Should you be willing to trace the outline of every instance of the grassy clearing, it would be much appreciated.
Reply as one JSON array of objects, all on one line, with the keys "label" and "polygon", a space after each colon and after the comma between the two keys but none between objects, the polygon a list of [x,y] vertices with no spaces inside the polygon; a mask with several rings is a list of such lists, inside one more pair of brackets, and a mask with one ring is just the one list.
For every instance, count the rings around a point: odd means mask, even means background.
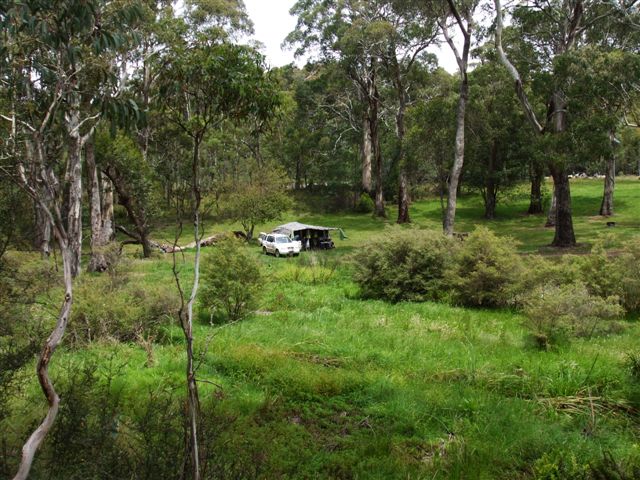
[{"label": "grassy clearing", "polygon": [[[598,216],[603,188],[601,180],[587,179],[577,179],[572,181],[574,224],[577,240],[581,245],[575,250],[579,252],[588,251],[593,239],[603,233],[612,235],[614,246],[640,233],[640,180],[636,177],[618,177],[616,185],[615,201],[615,216],[609,219]],[[553,239],[553,228],[544,227],[546,216],[530,216],[525,213],[528,207],[528,193],[524,185],[507,194],[499,201],[496,220],[483,220],[482,198],[475,194],[466,194],[459,197],[456,221],[456,231],[468,232],[478,225],[484,225],[502,236],[510,236],[519,242],[519,249],[524,252],[541,251],[545,253],[552,253],[547,247]],[[274,226],[294,219],[306,223],[342,227],[350,238],[339,242],[342,254],[367,241],[370,236],[383,230],[384,226],[394,224],[397,212],[395,205],[389,204],[387,208],[388,220],[376,219],[367,214],[344,213],[324,214],[302,211],[290,212],[285,215],[282,222],[256,226],[256,231],[270,231]],[[412,227],[434,229],[441,229],[441,207],[438,199],[433,198],[414,202],[411,208]],[[206,217],[204,223],[205,233],[209,235],[223,231],[242,230],[238,223],[222,222],[214,217]],[[171,244],[175,236],[175,226],[170,220],[156,225],[153,237]],[[193,241],[193,232],[186,226],[182,233],[180,244]],[[607,221],[616,221],[616,228],[606,228]],[[135,252],[135,246],[128,251]]]},{"label": "grassy clearing", "polygon": [[[637,352],[640,324],[628,318],[621,333],[588,340],[578,338],[558,351],[540,352],[529,343],[521,315],[507,310],[471,310],[433,303],[389,303],[360,300],[344,255],[384,229],[385,222],[362,215],[306,215],[296,217],[303,222],[341,226],[349,236],[336,250],[278,259],[261,255],[257,246],[245,246],[262,262],[265,275],[260,311],[241,323],[210,326],[207,314],[201,311],[194,335],[202,361],[199,372],[205,414],[229,420],[216,433],[215,446],[228,456],[238,452],[258,465],[254,475],[261,478],[534,478],[541,465],[572,459],[579,466],[600,461],[606,451],[618,459],[640,459],[639,434],[640,383],[632,378],[627,355]],[[134,343],[96,343],[83,350],[63,350],[53,363],[52,374],[59,382],[71,366],[102,358],[103,369],[114,368],[119,373],[110,388],[128,398],[123,416],[136,416],[136,400],[152,389],[181,388],[184,372],[182,333],[169,325],[149,351]],[[522,251],[536,250],[551,240],[553,232],[540,226],[544,219],[520,215],[527,201],[517,200],[500,210],[498,221],[480,222],[481,209],[478,198],[464,197],[461,202],[458,230],[465,231],[479,223],[520,240]],[[577,236],[587,244],[604,228],[605,219],[589,216],[599,208],[600,182],[581,181],[573,183]],[[640,223],[640,186],[637,180],[618,181],[616,227],[610,230],[618,243],[637,234]],[[149,291],[172,282],[169,256],[149,261],[130,259],[122,266],[130,284]],[[439,204],[434,201],[415,203],[412,218],[422,228],[439,228]],[[38,417],[29,404],[41,396],[33,379],[16,411]],[[186,253],[183,275],[191,274],[190,253]],[[225,224],[215,230],[233,229]]]}]

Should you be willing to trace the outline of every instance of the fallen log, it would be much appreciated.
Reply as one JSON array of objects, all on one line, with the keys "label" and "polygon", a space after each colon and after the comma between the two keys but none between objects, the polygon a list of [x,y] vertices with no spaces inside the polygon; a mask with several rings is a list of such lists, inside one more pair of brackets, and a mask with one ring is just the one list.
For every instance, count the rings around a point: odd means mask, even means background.
[{"label": "fallen log", "polygon": [[[152,240],[150,240],[149,243],[151,247],[159,250],[163,253],[172,253],[185,251],[196,247],[195,241],[182,246],[173,244],[163,243]],[[140,244],[142,243],[139,237],[122,226],[118,225],[115,229],[131,238],[131,240],[123,240],[120,245],[120,251],[125,245],[132,244]],[[203,247],[213,246],[219,241],[228,235],[227,233],[219,233],[209,237],[203,238],[200,242],[200,246]]]}]

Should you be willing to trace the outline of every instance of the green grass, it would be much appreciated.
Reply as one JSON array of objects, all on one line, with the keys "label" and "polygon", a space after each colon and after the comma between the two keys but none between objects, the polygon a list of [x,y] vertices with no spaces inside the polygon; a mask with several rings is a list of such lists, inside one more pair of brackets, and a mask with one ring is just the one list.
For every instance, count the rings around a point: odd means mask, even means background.
[{"label": "green grass", "polygon": [[[640,233],[640,180],[636,177],[618,177],[614,199],[615,214],[611,219],[598,216],[603,188],[601,180],[587,179],[571,180],[574,228],[579,246],[576,251],[580,252],[587,251],[595,238],[603,232],[612,235],[614,246]],[[468,232],[478,225],[485,225],[500,235],[512,237],[519,242],[519,249],[524,252],[540,251],[548,253],[554,234],[553,228],[545,227],[546,215],[526,215],[528,204],[528,192],[525,185],[499,199],[495,220],[484,220],[482,200],[477,194],[464,194],[459,198],[456,219],[456,231]],[[349,238],[344,241],[336,240],[343,253],[351,250],[366,241],[372,235],[383,231],[385,226],[394,224],[397,214],[395,204],[387,204],[388,219],[374,219],[369,215],[346,213],[323,214],[303,211],[289,212],[281,220],[264,225],[257,225],[255,232],[269,231],[277,225],[294,220],[306,223],[344,228]],[[412,228],[441,229],[442,215],[439,199],[433,198],[414,202],[411,207]],[[214,216],[207,216],[204,222],[206,235],[227,231],[243,230],[238,223],[221,221]],[[152,237],[171,244],[176,230],[174,222],[167,220],[155,225]],[[183,230],[180,243],[184,244],[193,241],[193,233],[187,222]],[[616,221],[616,228],[606,228],[607,221]],[[136,251],[136,247],[130,247],[129,252]]]},{"label": "green grass", "polygon": [[[337,250],[278,259],[261,255],[257,246],[246,246],[263,264],[265,276],[260,312],[239,323],[212,327],[202,311],[195,329],[196,347],[202,362],[198,373],[205,414],[231,419],[214,440],[217,448],[229,455],[240,452],[260,462],[260,478],[430,478],[499,479],[533,478],[536,463],[574,457],[579,465],[600,461],[605,451],[622,460],[640,457],[639,424],[640,386],[627,369],[626,354],[638,351],[638,321],[626,320],[623,333],[590,339],[576,339],[555,352],[541,352],[530,345],[521,315],[511,311],[461,309],[437,303],[390,303],[360,300],[344,255],[384,230],[386,222],[355,214],[301,214],[294,219],[305,222],[343,227],[350,238],[336,241]],[[137,344],[98,343],[81,350],[61,350],[53,361],[52,374],[62,379],[70,364],[87,362],[89,358],[111,359],[120,365],[113,389],[125,392],[133,416],[136,400],[150,388],[181,384],[184,376],[184,349],[180,329],[171,325],[153,348],[155,365],[146,366],[147,353]],[[617,183],[615,229],[607,229],[597,214],[601,189],[600,181],[573,182],[575,225],[579,242],[589,244],[602,231],[613,233],[615,245],[637,234],[640,221],[640,181],[625,178]],[[467,232],[479,223],[520,240],[522,251],[536,251],[550,242],[554,232],[541,226],[544,218],[522,216],[527,201],[518,198],[499,209],[497,221],[481,221],[482,207],[477,197],[465,196],[461,200],[456,229]],[[123,267],[130,282],[147,289],[172,281],[169,255],[148,261],[133,259]],[[414,203],[411,217],[420,228],[440,228],[439,203],[434,200]],[[37,384],[33,380],[23,401],[39,398]],[[190,276],[192,253],[185,254],[184,276]],[[234,224],[212,226],[208,232],[234,229]]]}]

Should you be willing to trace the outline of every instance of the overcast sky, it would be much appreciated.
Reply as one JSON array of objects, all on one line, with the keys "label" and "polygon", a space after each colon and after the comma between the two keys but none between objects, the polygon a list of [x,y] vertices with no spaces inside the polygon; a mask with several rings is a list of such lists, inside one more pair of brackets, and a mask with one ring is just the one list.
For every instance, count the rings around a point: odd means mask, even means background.
[{"label": "overcast sky", "polygon": [[[293,50],[282,50],[280,46],[288,33],[294,29],[296,24],[296,18],[289,15],[289,11],[294,4],[296,0],[244,0],[247,11],[254,24],[255,33],[254,38],[265,45],[263,53],[267,56],[267,61],[272,67],[282,66],[295,61]],[[440,65],[450,72],[457,72],[457,66],[452,54],[446,45],[441,50],[431,49],[438,56]],[[296,62],[300,67],[304,63],[304,59]]]}]

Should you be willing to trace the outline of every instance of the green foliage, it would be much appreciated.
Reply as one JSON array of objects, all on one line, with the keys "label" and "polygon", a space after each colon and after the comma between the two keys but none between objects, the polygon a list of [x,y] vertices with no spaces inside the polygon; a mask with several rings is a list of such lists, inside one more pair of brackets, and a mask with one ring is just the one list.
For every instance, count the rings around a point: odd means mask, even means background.
[{"label": "green foliage", "polygon": [[210,311],[212,316],[217,313],[224,313],[229,321],[240,320],[253,311],[256,305],[261,285],[261,269],[255,258],[242,247],[237,240],[229,238],[217,243],[210,253],[204,257],[202,278],[203,286],[199,296],[201,305]]},{"label": "green foliage", "polygon": [[359,213],[367,214],[368,213],[373,213],[375,205],[373,199],[367,193],[362,193],[356,206],[355,211]]},{"label": "green foliage", "polygon": [[461,305],[472,306],[497,307],[506,306],[512,303],[513,293],[513,286],[521,275],[523,268],[522,258],[517,254],[515,241],[509,237],[501,238],[485,227],[478,227],[463,241],[461,246],[455,254],[451,268],[447,272],[447,281],[453,292],[454,300]]},{"label": "green foliage", "polygon": [[629,312],[637,312],[640,308],[640,241],[636,239],[626,242],[621,250],[612,254],[607,252],[607,237],[601,237],[595,242],[590,255],[585,256],[577,260],[580,276],[592,294],[605,298],[612,296],[618,297],[622,306]]},{"label": "green foliage", "polygon": [[405,230],[399,228],[390,230],[383,236],[373,239],[353,256],[354,278],[364,298],[376,298],[396,302],[405,300],[418,301],[442,299],[446,293],[444,278],[445,272],[450,266],[452,256],[457,248],[456,242],[443,236],[439,231]]},{"label": "green foliage", "polygon": [[227,217],[242,224],[249,241],[253,236],[255,225],[278,219],[291,205],[291,201],[286,191],[287,180],[286,175],[278,165],[268,164],[260,168],[255,168],[249,180],[241,184],[231,185],[227,188],[232,191],[227,201],[226,212]]},{"label": "green foliage", "polygon": [[571,336],[584,336],[589,337],[602,331],[601,324],[603,320],[611,320],[621,317],[624,311],[618,303],[617,297],[602,298],[591,294],[582,283],[573,283],[564,286],[544,285],[539,287],[532,292],[525,305],[524,312],[528,319],[527,326],[533,334],[539,347],[545,349],[564,342]]},{"label": "green foliage", "polygon": [[98,341],[121,342],[135,342],[145,338],[156,338],[162,328],[172,323],[177,314],[179,302],[175,289],[170,283],[144,286],[130,282],[129,276],[123,273],[110,272],[110,275],[93,275],[77,286],[74,292],[74,302],[67,333],[69,340],[76,346]]},{"label": "green foliage", "polygon": [[559,453],[555,452],[553,453],[546,453],[534,463],[534,476],[535,480],[589,480],[592,478],[590,474],[591,471],[588,464],[581,464],[576,458],[575,454],[568,452]]}]

